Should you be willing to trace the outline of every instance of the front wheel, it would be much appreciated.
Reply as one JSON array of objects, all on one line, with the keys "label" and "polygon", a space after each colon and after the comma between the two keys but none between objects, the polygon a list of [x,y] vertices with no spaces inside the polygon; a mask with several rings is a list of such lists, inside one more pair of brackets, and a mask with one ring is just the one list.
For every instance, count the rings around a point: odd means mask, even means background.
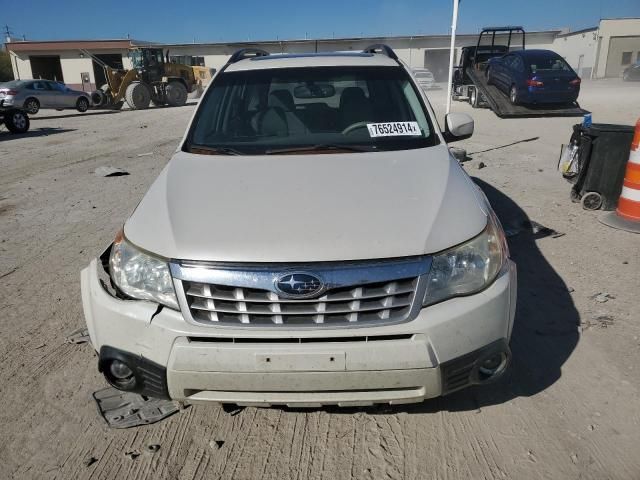
[{"label": "front wheel", "polygon": [[29,129],[30,123],[27,113],[20,110],[13,110],[5,114],[4,121],[9,131],[16,134],[26,133]]},{"label": "front wheel", "polygon": [[469,103],[471,104],[472,108],[479,108],[479,102],[478,93],[476,88],[472,88],[470,92]]},{"label": "front wheel", "polygon": [[151,96],[149,88],[144,83],[138,82],[133,82],[127,86],[125,93],[125,98],[130,108],[134,110],[141,109],[145,109],[149,107],[151,100]]},{"label": "front wheel", "polygon": [[80,98],[79,98],[76,104],[76,107],[77,111],[82,113],[87,111],[89,108],[89,102],[87,98],[86,97],[82,97]]},{"label": "front wheel", "polygon": [[186,104],[188,93],[186,87],[181,82],[177,81],[170,81],[166,87],[166,101],[168,105],[174,107],[178,106],[182,106]]},{"label": "front wheel", "polygon": [[519,104],[519,100],[518,96],[517,87],[514,85],[512,85],[510,91],[510,100],[513,105],[517,105]]},{"label": "front wheel", "polygon": [[25,101],[24,105],[24,109],[30,114],[34,115],[34,114],[38,113],[39,109],[40,109],[40,105],[39,101],[35,98],[30,98]]}]

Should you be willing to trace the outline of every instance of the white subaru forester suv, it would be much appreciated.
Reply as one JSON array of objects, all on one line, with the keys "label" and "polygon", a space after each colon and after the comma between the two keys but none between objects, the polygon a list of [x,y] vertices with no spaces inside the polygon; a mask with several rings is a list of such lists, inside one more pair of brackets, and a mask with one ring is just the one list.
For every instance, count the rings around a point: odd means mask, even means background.
[{"label": "white subaru forester suv", "polygon": [[192,402],[207,401],[245,405],[357,405],[415,402],[499,378],[510,362],[509,346],[516,301],[516,269],[509,256],[503,231],[485,196],[450,154],[446,143],[471,136],[474,121],[465,114],[448,114],[442,133],[427,98],[410,71],[388,46],[376,45],[361,52],[271,55],[256,49],[238,51],[210,83],[175,154],[105,252],[82,271],[82,301],[92,344],[99,354],[99,369],[113,387],[152,396]]}]

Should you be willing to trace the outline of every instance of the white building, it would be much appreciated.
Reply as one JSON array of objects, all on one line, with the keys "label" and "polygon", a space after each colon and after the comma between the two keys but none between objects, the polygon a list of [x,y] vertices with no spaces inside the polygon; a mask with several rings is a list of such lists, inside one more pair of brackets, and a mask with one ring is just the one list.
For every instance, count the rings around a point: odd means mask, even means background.
[{"label": "white building", "polygon": [[596,51],[596,60],[594,68],[596,78],[619,76],[627,66],[640,60],[640,18],[627,18],[625,19],[605,19],[601,20],[598,32],[598,41]]},{"label": "white building", "polygon": [[[171,44],[152,44],[164,48],[175,61],[219,69],[224,65],[231,54],[241,48],[260,48],[272,53],[303,53],[312,52],[361,50],[374,43],[385,43],[394,49],[399,57],[413,68],[430,68],[437,81],[446,81],[449,56],[450,37],[446,35],[406,36],[301,40],[278,40],[254,42]],[[113,67],[130,68],[127,52],[130,47],[150,44],[144,41],[122,40],[58,41],[45,42],[23,41],[7,43],[6,47],[10,51],[15,78],[48,78],[66,82],[73,88],[93,90],[105,83],[103,69],[83,51],[89,52]],[[526,47],[556,50],[584,78],[618,77],[626,66],[640,58],[640,18],[625,19],[606,19],[601,21],[599,26],[574,32],[564,32],[557,30],[526,32]],[[476,45],[478,34],[463,34],[456,37],[456,58],[462,47]],[[515,34],[512,39],[512,47],[519,47],[523,40]],[[506,35],[498,35],[495,43],[506,43]]]}]

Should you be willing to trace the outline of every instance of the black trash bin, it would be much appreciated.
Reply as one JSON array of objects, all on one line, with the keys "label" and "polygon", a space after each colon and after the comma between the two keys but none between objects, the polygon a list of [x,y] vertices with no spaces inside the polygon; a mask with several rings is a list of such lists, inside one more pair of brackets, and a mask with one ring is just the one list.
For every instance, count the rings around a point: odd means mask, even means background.
[{"label": "black trash bin", "polygon": [[592,124],[589,128],[577,123],[570,141],[578,143],[578,172],[573,180],[575,184],[572,188],[571,195],[572,200],[576,202],[582,202],[583,208],[591,210],[614,210],[621,192],[632,140],[634,135],[634,126],[607,124]]}]

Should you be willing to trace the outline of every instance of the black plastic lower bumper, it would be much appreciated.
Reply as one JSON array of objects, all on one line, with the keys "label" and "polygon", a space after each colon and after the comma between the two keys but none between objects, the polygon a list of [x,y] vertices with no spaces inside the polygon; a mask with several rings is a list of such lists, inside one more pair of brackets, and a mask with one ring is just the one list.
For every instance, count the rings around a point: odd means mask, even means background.
[{"label": "black plastic lower bumper", "polygon": [[[100,349],[99,356],[98,369],[105,377],[108,382],[117,389],[138,393],[149,397],[170,399],[167,384],[166,368],[140,356],[108,346],[104,346]],[[135,380],[130,387],[125,388],[120,384],[110,375],[109,370],[110,363],[116,360],[124,363],[133,371],[133,375]]]},{"label": "black plastic lower bumper", "polygon": [[488,378],[484,377],[479,370],[479,365],[482,360],[499,353],[505,353],[507,363],[505,371],[511,359],[511,352],[506,339],[501,339],[484,347],[449,361],[441,364],[442,390],[443,395],[453,392],[474,384],[482,384],[497,380],[505,370],[493,377]]}]

